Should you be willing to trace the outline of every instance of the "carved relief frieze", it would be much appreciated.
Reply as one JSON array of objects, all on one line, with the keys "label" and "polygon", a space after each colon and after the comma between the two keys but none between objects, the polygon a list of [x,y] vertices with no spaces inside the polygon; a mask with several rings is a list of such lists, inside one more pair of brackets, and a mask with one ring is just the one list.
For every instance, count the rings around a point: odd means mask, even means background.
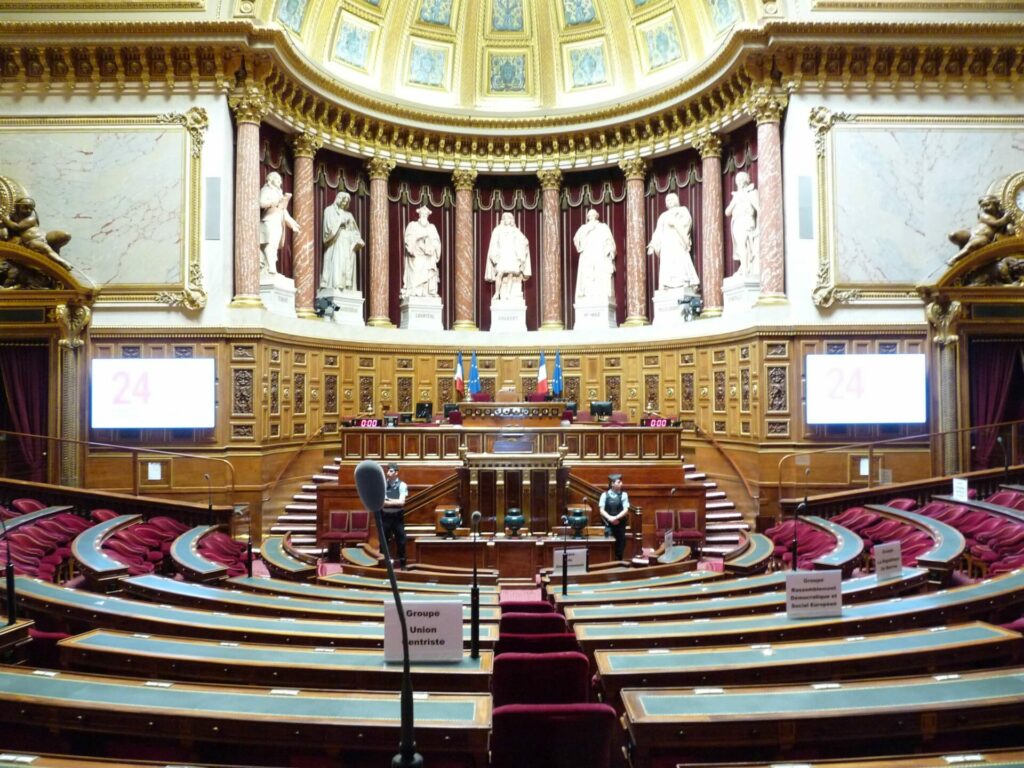
[{"label": "carved relief frieze", "polygon": [[324,365],[327,367],[338,367],[338,355],[329,354],[324,356]]},{"label": "carved relief frieze", "polygon": [[253,439],[255,434],[254,426],[250,424],[232,424],[231,430],[232,438],[235,439]]},{"label": "carved relief frieze", "polygon": [[712,359],[714,363],[724,363],[726,360],[726,354],[725,350],[718,349],[713,351]]},{"label": "carved relief frieze", "polygon": [[454,388],[454,380],[449,376],[442,376],[437,378],[438,401],[443,404],[452,403],[456,402],[456,392]]},{"label": "carved relief frieze", "polygon": [[770,342],[766,344],[765,351],[766,358],[784,358],[788,357],[788,342]]},{"label": "carved relief frieze", "polygon": [[[455,361],[447,358],[438,358],[436,362],[436,370],[443,371],[454,371],[455,365]],[[398,362],[398,367],[401,368],[406,367],[402,365],[402,363],[407,361],[401,358]],[[411,360],[407,360],[409,364],[407,367],[412,368]]]},{"label": "carved relief frieze", "polygon": [[612,403],[613,410],[621,410],[621,376],[616,375],[614,376],[605,376],[605,398]]},{"label": "carved relief frieze", "polygon": [[293,358],[294,364],[299,365],[306,365],[306,352],[296,351]]},{"label": "carved relief frieze", "polygon": [[563,360],[563,369],[578,370],[581,366],[580,358],[576,357],[564,357]]},{"label": "carved relief frieze", "polygon": [[358,410],[362,413],[374,413],[374,390],[375,392],[374,379],[372,376],[360,376],[358,379]]},{"label": "carved relief frieze", "polygon": [[714,398],[713,407],[716,412],[724,411],[726,407],[726,375],[724,371],[719,370],[714,372],[713,376],[714,380]]},{"label": "carved relief frieze", "polygon": [[358,367],[362,369],[373,369],[375,366],[375,362],[373,357],[368,356],[358,357]]},{"label": "carved relief frieze", "polygon": [[240,368],[232,370],[232,415],[253,415],[254,411],[253,397],[254,374],[252,369],[244,368]]},{"label": "carved relief frieze", "polygon": [[644,398],[645,406],[647,410],[657,411],[660,406],[660,376],[656,374],[645,374],[644,379]]},{"label": "carved relief frieze", "polygon": [[750,409],[750,397],[751,393],[750,380],[750,370],[746,368],[740,369],[740,410],[747,413]]},{"label": "carved relief frieze", "polygon": [[280,414],[280,372],[277,370],[271,370],[269,378],[269,389],[270,411],[271,416]]},{"label": "carved relief frieze", "polygon": [[563,397],[566,401],[570,401],[579,403],[580,399],[581,385],[579,376],[563,376]]},{"label": "carved relief frieze", "polygon": [[141,347],[137,346],[123,346],[121,349],[121,357],[127,359],[138,359],[142,357],[141,352]]},{"label": "carved relief frieze", "polygon": [[398,410],[401,412],[409,412],[413,411],[413,381],[412,377],[402,376],[397,378],[397,396]]},{"label": "carved relief frieze", "polygon": [[837,354],[845,354],[847,350],[847,346],[845,342],[826,342],[826,354],[836,355]]},{"label": "carved relief frieze", "polygon": [[281,359],[281,350],[275,347],[271,347],[269,351],[269,356],[270,362],[275,363],[279,363]]},{"label": "carved relief frieze", "polygon": [[879,354],[896,354],[898,351],[898,344],[893,342],[880,342],[878,345],[878,350]]},{"label": "carved relief frieze", "polygon": [[695,397],[694,374],[690,372],[685,372],[681,374],[680,387],[680,411],[691,411],[695,410]]},{"label": "carved relief frieze", "polygon": [[656,366],[660,365],[660,357],[657,355],[645,355],[643,364],[646,366]]},{"label": "carved relief frieze", "polygon": [[766,423],[766,433],[768,437],[789,437],[789,420],[768,420]]},{"label": "carved relief frieze", "polygon": [[714,432],[719,433],[725,433],[727,430],[727,424],[725,420],[715,420],[713,423]]},{"label": "carved relief frieze", "polygon": [[254,345],[232,345],[232,360],[237,361],[254,361],[256,357]]},{"label": "carved relief frieze", "polygon": [[195,355],[195,351],[193,347],[189,346],[173,346],[173,357],[176,359],[192,359]]}]

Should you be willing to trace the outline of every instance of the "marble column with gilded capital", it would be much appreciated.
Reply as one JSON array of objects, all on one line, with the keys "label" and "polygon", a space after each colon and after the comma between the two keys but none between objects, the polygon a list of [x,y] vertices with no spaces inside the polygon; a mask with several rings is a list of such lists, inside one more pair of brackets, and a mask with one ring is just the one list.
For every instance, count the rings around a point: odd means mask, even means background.
[{"label": "marble column with gilded capital", "polygon": [[723,305],[724,251],[723,216],[722,168],[721,162],[722,143],[718,134],[705,131],[696,136],[694,144],[702,160],[702,179],[701,194],[702,224],[701,229],[703,314],[708,317],[721,315]]},{"label": "marble column with gilded capital", "polygon": [[628,326],[646,325],[648,321],[647,311],[646,234],[644,207],[644,187],[647,165],[644,159],[637,157],[620,160],[619,166],[624,173],[626,182],[626,287],[627,315],[623,325]]},{"label": "marble column with gilded capital", "polygon": [[375,157],[366,162],[370,183],[369,262],[367,285],[369,296],[369,314],[368,325],[379,327],[394,327],[390,319],[388,302],[389,290],[389,267],[388,250],[389,240],[387,183],[389,175],[395,166],[395,162],[387,158]]},{"label": "marble column with gilded capital", "polygon": [[782,164],[781,153],[780,124],[784,102],[771,88],[762,86],[755,93],[751,101],[751,106],[757,125],[758,158],[757,179],[759,205],[758,218],[760,274],[761,282],[759,303],[773,303],[785,300]]},{"label": "marble column with gilded capital", "polygon": [[458,169],[453,172],[453,185],[455,189],[455,235],[454,239],[455,257],[455,298],[455,315],[453,330],[479,330],[474,320],[474,304],[476,285],[474,270],[473,238],[473,190],[478,173],[471,169]]},{"label": "marble column with gilded capital", "polygon": [[315,287],[317,280],[315,274],[313,160],[316,152],[322,145],[322,140],[313,133],[307,132],[294,135],[290,139],[294,155],[293,213],[299,229],[293,234],[293,275],[296,291],[295,302],[297,316],[307,318],[317,317],[314,310]]},{"label": "marble column with gilded capital", "polygon": [[556,168],[538,171],[542,192],[542,221],[543,247],[540,264],[542,305],[541,310],[541,330],[562,330],[564,326],[563,318],[560,240],[561,235],[559,197],[562,181],[562,172]]},{"label": "marble column with gilded capital", "polygon": [[259,266],[260,254],[259,231],[261,213],[259,203],[260,178],[259,163],[259,125],[269,107],[263,91],[255,86],[246,86],[237,90],[229,96],[229,106],[236,119],[236,153],[234,231],[234,294],[232,305],[238,307],[263,307],[259,292]]}]

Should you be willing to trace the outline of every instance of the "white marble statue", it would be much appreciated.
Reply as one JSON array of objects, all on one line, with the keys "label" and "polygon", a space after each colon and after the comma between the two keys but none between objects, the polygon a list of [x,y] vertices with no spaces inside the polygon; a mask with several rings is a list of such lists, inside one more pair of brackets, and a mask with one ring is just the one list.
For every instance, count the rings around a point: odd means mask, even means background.
[{"label": "white marble statue", "polygon": [[575,297],[576,301],[614,299],[614,290],[612,279],[615,269],[615,261],[616,247],[610,228],[599,220],[598,212],[592,209],[587,212],[586,221],[575,233],[573,242],[579,253]]},{"label": "white marble statue", "polygon": [[681,205],[677,193],[668,193],[665,198],[666,209],[659,217],[650,242],[647,248],[647,253],[659,256],[658,289],[663,290],[688,287],[697,287],[700,282],[691,257],[691,244],[692,218],[687,208]]},{"label": "white marble statue", "polygon": [[417,297],[438,297],[439,265],[441,253],[441,242],[439,234],[435,226],[429,222],[430,210],[425,205],[417,209],[418,219],[410,222],[404,232],[405,264],[402,288],[400,294],[402,298]]},{"label": "white marble statue", "polygon": [[260,190],[259,203],[261,209],[260,244],[261,249],[260,268],[261,276],[268,276],[276,274],[279,253],[284,241],[285,226],[295,232],[299,232],[299,226],[286,209],[293,195],[283,193],[281,176],[276,172],[269,172],[264,185]]},{"label": "white marble statue", "polygon": [[500,222],[493,230],[489,246],[485,277],[486,281],[495,283],[494,299],[500,301],[516,300],[523,301],[523,282],[532,275],[528,240],[516,225],[512,213],[506,211],[502,216]]},{"label": "white marble statue", "polygon": [[365,246],[354,217],[349,211],[350,195],[342,190],[337,196],[335,202],[324,210],[323,219],[323,233],[324,255],[320,286],[321,291],[331,293],[338,291],[357,290],[356,268],[358,251]]},{"label": "white marble statue", "polygon": [[733,258],[740,263],[736,274],[755,275],[759,269],[758,257],[759,247],[758,217],[759,213],[758,193],[746,172],[738,172],[735,177],[735,188],[730,202],[725,211],[725,215],[731,217],[731,232],[733,248]]}]

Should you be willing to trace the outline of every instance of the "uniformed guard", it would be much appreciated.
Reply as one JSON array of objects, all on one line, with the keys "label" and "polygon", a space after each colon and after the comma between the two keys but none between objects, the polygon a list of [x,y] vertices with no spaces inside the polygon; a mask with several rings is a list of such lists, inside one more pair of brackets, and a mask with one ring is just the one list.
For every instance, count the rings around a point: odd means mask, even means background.
[{"label": "uniformed guard", "polygon": [[627,518],[629,510],[629,504],[628,495],[623,489],[622,475],[617,473],[608,475],[608,488],[600,497],[598,505],[600,514],[615,541],[615,560],[622,560],[624,556],[626,541]]}]

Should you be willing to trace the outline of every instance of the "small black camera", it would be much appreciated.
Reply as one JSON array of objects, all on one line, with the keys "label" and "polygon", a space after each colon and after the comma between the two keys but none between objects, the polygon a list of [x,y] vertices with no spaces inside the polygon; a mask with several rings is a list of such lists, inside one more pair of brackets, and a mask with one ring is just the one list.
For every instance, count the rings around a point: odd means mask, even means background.
[{"label": "small black camera", "polygon": [[332,300],[324,297],[315,299],[314,306],[315,314],[319,317],[324,317],[331,319],[336,311],[340,309],[339,305],[334,304]]}]

